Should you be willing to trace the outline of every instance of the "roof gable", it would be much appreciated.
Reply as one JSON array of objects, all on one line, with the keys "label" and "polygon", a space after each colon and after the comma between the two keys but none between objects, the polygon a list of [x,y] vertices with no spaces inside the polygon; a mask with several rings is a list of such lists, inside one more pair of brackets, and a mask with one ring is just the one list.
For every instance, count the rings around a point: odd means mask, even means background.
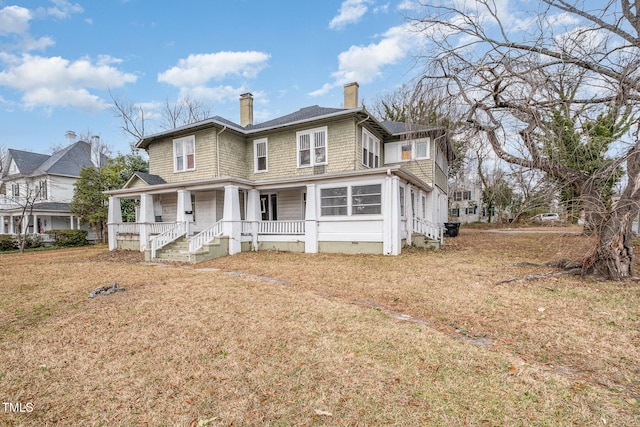
[{"label": "roof gable", "polygon": [[10,163],[13,162],[18,170],[18,173],[25,175],[30,175],[44,162],[50,157],[47,155],[12,149],[8,149],[8,159],[10,159]]}]

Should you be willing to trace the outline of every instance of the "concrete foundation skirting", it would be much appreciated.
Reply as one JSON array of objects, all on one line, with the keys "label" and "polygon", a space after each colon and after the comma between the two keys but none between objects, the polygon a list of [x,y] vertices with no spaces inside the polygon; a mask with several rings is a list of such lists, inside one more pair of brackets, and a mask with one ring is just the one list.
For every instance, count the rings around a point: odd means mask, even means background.
[{"label": "concrete foundation skirting", "polygon": [[330,253],[359,254],[383,254],[383,242],[352,242],[330,241],[320,241],[318,244],[318,248],[319,252]]}]

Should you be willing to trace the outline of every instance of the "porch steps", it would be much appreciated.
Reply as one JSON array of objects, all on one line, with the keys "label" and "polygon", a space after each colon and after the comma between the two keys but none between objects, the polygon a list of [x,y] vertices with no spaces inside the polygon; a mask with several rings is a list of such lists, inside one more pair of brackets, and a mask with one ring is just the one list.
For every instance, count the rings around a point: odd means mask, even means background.
[{"label": "porch steps", "polygon": [[186,237],[181,237],[156,252],[156,258],[152,261],[170,262],[197,263],[218,257],[220,253],[221,239],[217,238],[207,244],[190,256],[188,252],[188,241]]},{"label": "porch steps", "polygon": [[440,249],[441,245],[440,241],[432,239],[424,235],[417,233],[412,233],[412,245],[419,248],[434,249]]}]

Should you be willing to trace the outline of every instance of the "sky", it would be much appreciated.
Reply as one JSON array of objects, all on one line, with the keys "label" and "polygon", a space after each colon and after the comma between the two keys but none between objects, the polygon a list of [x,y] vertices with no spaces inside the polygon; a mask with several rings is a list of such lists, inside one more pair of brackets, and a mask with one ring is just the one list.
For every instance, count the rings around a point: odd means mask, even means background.
[{"label": "sky", "polygon": [[147,135],[160,131],[159,113],[162,105],[186,96],[208,105],[212,113],[239,123],[239,95],[248,92],[254,94],[254,122],[261,122],[296,111],[306,106],[343,107],[343,84],[358,82],[361,103],[372,104],[381,96],[410,81],[420,71],[414,57],[420,54],[421,37],[408,29],[407,16],[417,7],[412,0],[324,0],[320,1],[282,0],[171,1],[115,0],[58,0],[0,1],[0,146],[48,154],[54,148],[66,144],[65,131],[97,135],[115,152],[128,153],[131,137],[121,132],[122,123],[109,108],[113,98],[141,105],[145,109]]}]

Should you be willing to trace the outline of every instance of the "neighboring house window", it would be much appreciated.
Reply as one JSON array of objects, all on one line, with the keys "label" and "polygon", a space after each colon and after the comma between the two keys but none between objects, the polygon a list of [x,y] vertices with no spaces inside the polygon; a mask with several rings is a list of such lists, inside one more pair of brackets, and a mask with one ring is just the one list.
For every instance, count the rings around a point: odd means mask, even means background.
[{"label": "neighboring house window", "polygon": [[405,216],[405,188],[402,186],[399,187],[400,208],[400,216],[403,217]]},{"label": "neighboring house window", "polygon": [[195,169],[195,136],[189,136],[173,140],[174,156],[174,172],[180,172],[187,171]]},{"label": "neighboring house window", "polygon": [[11,188],[12,188],[12,197],[16,198],[20,196],[20,192],[19,185],[20,184],[14,183]]},{"label": "neighboring house window", "polygon": [[394,142],[385,144],[385,163],[393,163],[416,160],[424,160],[429,158],[429,146],[430,138],[423,138],[417,140]]},{"label": "neighboring house window", "polygon": [[449,210],[449,216],[452,217],[459,217],[460,215],[459,213],[460,209],[458,208],[453,208]]},{"label": "neighboring house window", "polygon": [[453,200],[456,201],[467,200],[471,200],[471,191],[456,191],[453,196]]},{"label": "neighboring house window", "polygon": [[254,172],[264,172],[268,171],[267,160],[267,140],[265,137],[264,139],[256,140],[254,142]]},{"label": "neighboring house window", "polygon": [[333,188],[321,189],[321,215],[325,216],[342,215],[347,215],[348,209],[348,199],[347,195],[348,191],[348,187],[339,187]]},{"label": "neighboring house window", "polygon": [[323,127],[296,133],[298,153],[298,167],[306,167],[327,164],[327,127]]},{"label": "neighboring house window", "polygon": [[468,207],[466,208],[465,209],[465,213],[466,215],[473,214],[477,214],[477,207]]},{"label": "neighboring house window", "polygon": [[45,200],[48,198],[47,187],[47,183],[46,178],[45,180],[41,180],[39,183],[39,189],[38,187],[39,193],[39,198]]},{"label": "neighboring house window", "polygon": [[371,214],[381,214],[381,184],[374,184],[376,185],[354,186],[352,188],[352,215]]},{"label": "neighboring house window", "polygon": [[380,147],[380,140],[376,138],[367,130],[363,128],[362,139],[362,145],[363,149],[362,162],[364,166],[371,168],[375,168],[379,167]]}]

